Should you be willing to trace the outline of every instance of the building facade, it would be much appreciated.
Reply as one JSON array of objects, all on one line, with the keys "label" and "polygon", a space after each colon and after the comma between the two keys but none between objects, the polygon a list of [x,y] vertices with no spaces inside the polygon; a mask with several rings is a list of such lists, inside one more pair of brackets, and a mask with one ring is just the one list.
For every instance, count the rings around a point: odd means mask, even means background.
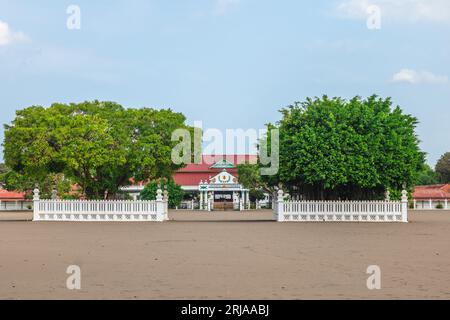
[{"label": "building facade", "polygon": [[[257,160],[257,155],[203,155],[200,163],[196,164],[190,164],[179,170],[173,176],[175,183],[181,186],[185,193],[185,199],[180,206],[180,209],[219,210],[247,210],[251,207],[249,191],[239,183],[238,176],[237,165],[247,163],[252,164],[256,164]],[[122,191],[128,192],[134,199],[138,199],[140,193],[144,187],[143,183],[122,188]],[[267,200],[256,205],[264,205]]]},{"label": "building facade", "polygon": [[416,186],[415,190],[413,194],[413,205],[414,209],[423,210],[432,210],[439,209],[450,210],[450,184],[441,184],[439,185]]}]

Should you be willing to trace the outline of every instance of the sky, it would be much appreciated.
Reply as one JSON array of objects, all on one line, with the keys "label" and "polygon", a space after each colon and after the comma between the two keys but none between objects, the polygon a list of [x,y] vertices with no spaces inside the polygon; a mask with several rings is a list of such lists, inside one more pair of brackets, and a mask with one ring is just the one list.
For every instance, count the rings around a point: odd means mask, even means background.
[{"label": "sky", "polygon": [[[33,105],[48,106],[55,102],[78,102],[97,99],[117,102],[126,107],[170,108],[186,115],[188,122],[203,121],[203,128],[232,129],[262,129],[265,123],[279,121],[280,109],[297,101],[324,94],[347,98],[377,94],[383,97],[391,97],[394,103],[419,119],[418,133],[422,149],[428,153],[428,162],[433,166],[442,154],[450,150],[450,0],[332,0],[326,1],[268,0],[82,0],[62,1],[0,0],[0,122],[5,125],[14,119],[15,111]],[[3,129],[0,136],[3,142]]]}]

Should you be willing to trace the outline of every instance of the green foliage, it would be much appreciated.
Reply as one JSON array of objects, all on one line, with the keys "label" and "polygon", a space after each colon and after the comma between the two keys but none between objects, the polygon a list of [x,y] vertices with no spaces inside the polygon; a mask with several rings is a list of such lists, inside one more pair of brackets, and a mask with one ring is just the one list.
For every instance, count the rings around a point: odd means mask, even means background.
[{"label": "green foliage", "polygon": [[34,106],[17,111],[15,121],[5,127],[4,156],[7,166],[11,168],[16,176],[15,182],[18,190],[29,190],[31,184],[44,182],[50,174],[63,174],[69,179],[80,186],[83,194],[90,198],[102,198],[106,190],[112,195],[118,192],[120,186],[129,184],[132,177],[139,181],[144,181],[170,175],[179,167],[171,162],[171,149],[176,144],[170,140],[172,131],[179,128],[188,128],[185,124],[185,116],[170,110],[157,110],[149,108],[137,109],[126,109],[116,103],[95,101],[76,104],[54,104],[48,108]]},{"label": "green foliage", "polygon": [[145,187],[141,192],[140,197],[143,200],[155,200],[156,198],[158,186],[160,185],[161,189],[168,191],[169,201],[169,207],[174,208],[180,205],[180,204],[183,199],[184,192],[180,186],[176,184],[172,178],[168,178],[170,179],[165,179],[159,182],[155,181],[148,184]]},{"label": "green foliage", "polygon": [[256,164],[240,164],[237,166],[239,181],[239,183],[249,190],[249,195],[251,203],[257,200],[261,200],[265,198],[264,192],[273,193],[273,191],[271,187],[260,173],[260,167]]},{"label": "green foliage", "polygon": [[439,182],[439,178],[437,174],[429,165],[425,164],[423,170],[419,173],[417,181],[417,185],[431,185],[438,184]]},{"label": "green foliage", "polygon": [[450,152],[448,152],[443,155],[438,162],[435,169],[436,172],[440,183],[450,183]]},{"label": "green foliage", "polygon": [[420,151],[415,131],[417,119],[409,115],[404,115],[399,107],[392,108],[391,100],[372,96],[364,100],[357,96],[349,101],[338,98],[331,99],[325,96],[321,98],[309,99],[302,103],[296,103],[282,110],[283,118],[279,123],[280,137],[280,163],[279,180],[291,191],[299,192],[310,199],[382,199],[386,188],[399,191],[404,183],[409,188],[414,186],[424,163],[424,153]]}]

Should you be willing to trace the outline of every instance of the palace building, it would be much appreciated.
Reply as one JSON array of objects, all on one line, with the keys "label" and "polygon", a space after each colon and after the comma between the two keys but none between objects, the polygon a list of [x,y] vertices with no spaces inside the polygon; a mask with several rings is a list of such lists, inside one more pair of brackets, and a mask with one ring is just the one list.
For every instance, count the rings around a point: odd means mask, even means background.
[{"label": "palace building", "polygon": [[[185,209],[216,210],[245,210],[250,208],[249,190],[243,187],[238,181],[237,165],[247,163],[256,164],[257,160],[257,155],[203,155],[201,163],[197,164],[190,164],[176,172],[173,177],[175,182],[182,187],[186,194],[185,199],[180,208]],[[134,199],[138,199],[140,192],[144,189],[144,184],[123,187],[122,190],[128,192]]]}]

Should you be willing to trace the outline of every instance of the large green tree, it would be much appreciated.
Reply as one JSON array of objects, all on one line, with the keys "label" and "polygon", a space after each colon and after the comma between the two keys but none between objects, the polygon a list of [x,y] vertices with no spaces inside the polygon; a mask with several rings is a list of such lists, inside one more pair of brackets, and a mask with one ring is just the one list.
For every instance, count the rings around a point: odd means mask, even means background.
[{"label": "large green tree", "polygon": [[442,156],[439,160],[436,166],[435,170],[438,176],[441,183],[450,183],[450,152],[443,154]]},{"label": "large green tree", "polygon": [[414,186],[423,167],[425,155],[419,148],[419,140],[415,133],[417,119],[403,113],[399,106],[393,107],[390,98],[384,99],[374,96],[364,99],[356,97],[349,101],[339,98],[308,98],[305,102],[295,104],[282,109],[283,119],[277,124],[280,131],[280,161],[279,180],[290,192],[301,194],[308,199],[382,199],[386,189],[391,190],[391,194],[398,195],[404,184],[409,188]]},{"label": "large green tree", "polygon": [[[176,129],[183,128],[190,129],[185,123],[185,117],[180,113],[176,113],[170,110],[157,110],[149,108],[135,109],[127,109],[113,102],[92,101],[78,104],[54,104],[47,108],[36,106],[17,111],[15,121],[5,127],[4,156],[7,166],[24,180],[43,183],[50,174],[61,173],[80,186],[83,193],[89,198],[102,198],[105,191],[115,194],[120,186],[129,184],[131,178],[141,181],[170,176],[180,165],[175,165],[171,160],[171,151],[176,142],[171,142],[171,134]],[[29,184],[22,184],[19,189],[29,188]]]}]

